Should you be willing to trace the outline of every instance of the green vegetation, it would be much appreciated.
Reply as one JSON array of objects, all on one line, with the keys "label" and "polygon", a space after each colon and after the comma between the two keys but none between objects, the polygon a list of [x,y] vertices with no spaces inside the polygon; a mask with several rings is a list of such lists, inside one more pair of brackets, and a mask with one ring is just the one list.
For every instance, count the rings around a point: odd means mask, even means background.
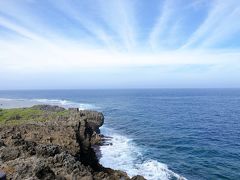
[{"label": "green vegetation", "polygon": [[5,109],[0,109],[0,125],[6,124],[4,125],[13,124],[21,124],[25,122],[32,122],[30,121],[37,122],[42,122],[47,121],[52,119],[68,117],[69,113],[69,111],[68,110],[56,111],[48,111],[39,109],[35,107],[30,107],[32,108],[23,108]]}]

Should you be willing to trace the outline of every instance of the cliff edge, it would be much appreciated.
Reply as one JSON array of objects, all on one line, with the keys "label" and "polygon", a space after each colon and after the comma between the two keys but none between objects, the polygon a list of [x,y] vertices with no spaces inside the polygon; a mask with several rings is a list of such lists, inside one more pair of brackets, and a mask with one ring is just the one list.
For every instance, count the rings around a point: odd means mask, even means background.
[{"label": "cliff edge", "polygon": [[136,176],[131,178],[124,172],[103,167],[99,162],[93,147],[98,146],[102,143],[103,139],[98,128],[104,124],[104,118],[103,114],[95,111],[89,111],[85,110],[81,111],[77,109],[66,109],[57,106],[43,105],[37,105],[30,108],[6,109],[0,109],[0,170],[6,174],[7,179],[27,179],[31,180],[40,179],[51,179],[68,180],[72,179],[91,180],[95,179],[116,180],[120,179],[125,180],[143,180],[144,178],[140,176]]}]

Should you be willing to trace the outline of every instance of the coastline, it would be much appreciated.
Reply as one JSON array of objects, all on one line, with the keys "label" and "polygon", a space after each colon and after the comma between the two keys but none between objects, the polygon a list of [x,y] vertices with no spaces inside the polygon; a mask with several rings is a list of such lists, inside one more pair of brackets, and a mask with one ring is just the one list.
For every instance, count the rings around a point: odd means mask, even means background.
[{"label": "coastline", "polygon": [[[39,179],[59,179],[57,178],[68,179],[74,178],[81,179],[126,179],[143,180],[143,176],[136,176],[131,178],[124,172],[103,167],[99,162],[96,154],[93,150],[93,146],[100,146],[103,140],[100,134],[99,127],[103,125],[104,119],[102,113],[87,110],[81,111],[76,108],[67,110],[58,106],[42,105],[37,105],[30,108],[17,109],[18,112],[25,111],[32,112],[30,111],[45,113],[40,117],[50,117],[47,121],[42,122],[42,121],[37,122],[33,121],[25,122],[17,124],[12,124],[11,120],[7,120],[8,125],[0,125],[1,133],[0,161],[2,161],[0,168],[7,174],[7,178],[11,178],[15,179],[20,178],[36,177]],[[21,115],[16,119],[14,118],[13,122],[17,121],[21,121]],[[70,164],[67,166],[72,166],[72,173],[64,163]],[[33,164],[33,169],[29,168],[30,164]],[[20,167],[24,164],[26,165],[21,169]],[[7,109],[1,112],[10,111]],[[2,104],[2,107],[7,107]]]},{"label": "coastline", "polygon": [[[162,180],[167,180],[171,177],[177,179],[185,179],[185,178],[175,173],[169,169],[167,165],[155,160],[151,159],[145,159],[142,154],[143,150],[128,137],[110,128],[106,125],[100,127],[101,132],[105,137],[108,136],[112,139],[108,139],[105,146],[94,146],[95,151],[96,149],[96,154],[99,159],[100,164],[106,167],[111,167],[111,168],[120,170],[127,173],[130,177],[134,177],[138,174],[146,178],[146,179],[153,180],[157,179]],[[79,103],[65,100],[57,99],[16,99],[0,98],[0,108],[4,109],[9,108],[30,107],[34,104],[39,104],[37,105],[46,104],[55,105],[66,108],[80,107],[79,110],[88,110],[90,106],[91,109],[101,111],[101,109],[95,105]]]}]

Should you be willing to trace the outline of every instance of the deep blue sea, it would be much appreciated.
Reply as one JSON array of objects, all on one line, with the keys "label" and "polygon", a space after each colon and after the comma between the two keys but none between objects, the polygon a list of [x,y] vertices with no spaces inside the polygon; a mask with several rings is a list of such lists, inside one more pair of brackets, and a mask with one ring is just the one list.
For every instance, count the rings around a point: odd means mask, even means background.
[{"label": "deep blue sea", "polygon": [[112,136],[112,146],[104,146],[101,148],[102,152],[102,157],[100,161],[103,165],[127,171],[129,175],[142,174],[148,179],[158,180],[185,178],[191,180],[228,180],[240,180],[240,89],[156,89],[154,90],[63,90],[29,91],[0,91],[0,98],[11,99],[18,99],[21,101],[36,101],[42,103],[59,104],[67,107],[74,106],[83,109],[93,109],[104,112],[105,118],[105,123],[101,130],[103,134]]}]

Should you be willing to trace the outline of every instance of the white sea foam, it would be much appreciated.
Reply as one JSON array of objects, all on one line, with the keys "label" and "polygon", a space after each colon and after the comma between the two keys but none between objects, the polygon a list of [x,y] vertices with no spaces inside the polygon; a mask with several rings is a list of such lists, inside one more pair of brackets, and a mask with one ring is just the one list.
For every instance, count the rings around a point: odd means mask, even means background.
[{"label": "white sea foam", "polygon": [[101,146],[100,150],[101,150],[102,157],[100,159],[100,163],[106,167],[109,167],[115,169],[121,170],[127,172],[128,176],[140,175],[144,176],[147,180],[167,180],[172,179],[185,180],[185,178],[175,173],[169,169],[167,165],[151,159],[145,160],[141,152],[141,149],[135,145],[131,139],[121,135],[108,128],[104,127],[101,129],[101,133],[108,136],[112,137],[111,141],[112,145],[105,146]]},{"label": "white sea foam", "polygon": [[3,108],[11,108],[24,107],[28,107],[39,104],[44,104],[57,105],[66,108],[72,108],[70,107],[79,108],[80,110],[91,109],[89,110],[94,110],[99,109],[98,107],[92,104],[84,103],[80,103],[66,100],[56,99],[16,99],[4,98],[0,98],[0,101]]},{"label": "white sea foam", "polygon": [[91,109],[98,109],[95,105],[86,103],[80,103],[66,100],[54,99],[31,99],[31,101],[35,101],[40,103],[43,104],[57,105],[60,106],[67,108],[72,108],[70,107],[79,108],[80,110]]}]

